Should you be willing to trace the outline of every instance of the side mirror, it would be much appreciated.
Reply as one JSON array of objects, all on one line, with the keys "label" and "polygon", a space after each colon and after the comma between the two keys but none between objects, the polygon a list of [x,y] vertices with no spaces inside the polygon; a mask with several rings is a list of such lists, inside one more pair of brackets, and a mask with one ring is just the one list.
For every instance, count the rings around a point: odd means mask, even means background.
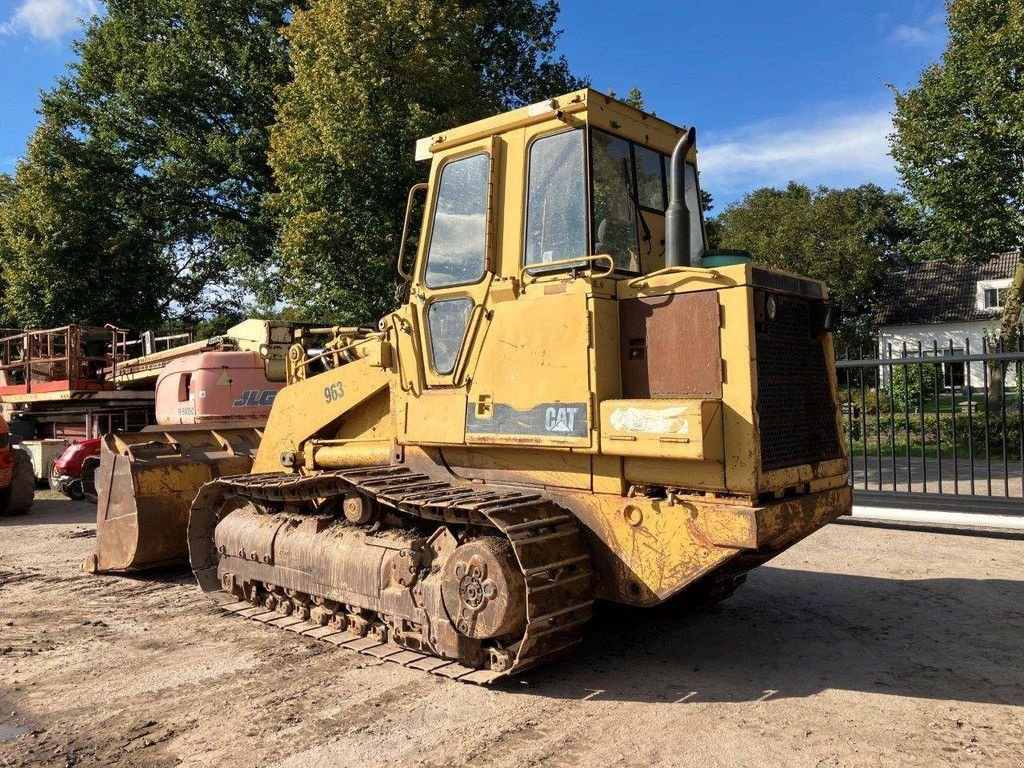
[{"label": "side mirror", "polygon": [[412,282],[412,273],[405,270],[405,254],[409,231],[411,217],[417,192],[425,192],[430,186],[426,183],[418,183],[410,189],[407,200],[407,204],[399,250],[397,260],[397,270],[400,276],[407,282]]}]

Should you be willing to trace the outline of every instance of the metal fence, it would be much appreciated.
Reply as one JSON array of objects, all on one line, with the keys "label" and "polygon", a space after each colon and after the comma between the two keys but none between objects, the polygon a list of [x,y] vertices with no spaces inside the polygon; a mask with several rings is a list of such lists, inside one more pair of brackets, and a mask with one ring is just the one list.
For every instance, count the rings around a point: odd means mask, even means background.
[{"label": "metal fence", "polygon": [[859,494],[915,494],[933,496],[970,506],[971,501],[985,500],[1017,503],[1024,498],[1024,436],[1021,399],[1024,352],[997,339],[974,339],[949,340],[948,345],[913,343],[886,344],[876,356],[848,353],[836,363],[847,446],[850,457],[851,483]]}]

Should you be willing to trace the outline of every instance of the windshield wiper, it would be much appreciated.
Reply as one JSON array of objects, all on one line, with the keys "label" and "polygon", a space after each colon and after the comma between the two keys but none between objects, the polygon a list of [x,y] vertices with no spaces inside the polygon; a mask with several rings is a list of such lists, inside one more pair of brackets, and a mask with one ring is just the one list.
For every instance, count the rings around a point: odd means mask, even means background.
[{"label": "windshield wiper", "polygon": [[633,187],[630,177],[628,161],[624,158],[623,161],[623,170],[627,194],[634,208],[634,212],[638,219],[643,230],[643,238],[645,242],[651,242],[651,233],[644,217],[639,203],[637,191]]}]

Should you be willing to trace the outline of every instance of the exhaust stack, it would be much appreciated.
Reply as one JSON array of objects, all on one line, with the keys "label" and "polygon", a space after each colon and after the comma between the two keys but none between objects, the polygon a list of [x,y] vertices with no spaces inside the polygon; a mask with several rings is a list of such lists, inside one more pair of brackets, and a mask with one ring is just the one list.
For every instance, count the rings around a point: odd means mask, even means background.
[{"label": "exhaust stack", "polygon": [[686,133],[677,143],[671,157],[670,168],[670,198],[665,215],[666,238],[665,243],[665,267],[691,266],[691,244],[690,217],[685,198],[685,177],[686,159],[691,149],[696,144],[696,130],[691,126]]}]

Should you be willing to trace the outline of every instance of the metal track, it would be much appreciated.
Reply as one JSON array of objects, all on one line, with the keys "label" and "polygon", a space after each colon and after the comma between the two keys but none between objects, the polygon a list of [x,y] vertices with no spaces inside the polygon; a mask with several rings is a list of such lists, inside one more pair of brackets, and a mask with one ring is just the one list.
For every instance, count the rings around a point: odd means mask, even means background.
[{"label": "metal track", "polygon": [[[436,480],[400,466],[322,472],[306,476],[282,473],[223,477],[204,485],[193,504],[189,524],[189,555],[199,584],[223,609],[251,619],[382,659],[461,681],[485,684],[552,659],[581,641],[582,629],[592,614],[593,575],[589,550],[576,520],[537,493],[510,489],[491,489]],[[302,503],[344,494],[355,490],[405,515],[457,525],[476,525],[494,528],[507,536],[526,581],[526,626],[512,662],[505,670],[478,669],[370,637],[363,637],[254,606],[220,590],[213,534],[223,503],[233,496],[273,503]]]}]

